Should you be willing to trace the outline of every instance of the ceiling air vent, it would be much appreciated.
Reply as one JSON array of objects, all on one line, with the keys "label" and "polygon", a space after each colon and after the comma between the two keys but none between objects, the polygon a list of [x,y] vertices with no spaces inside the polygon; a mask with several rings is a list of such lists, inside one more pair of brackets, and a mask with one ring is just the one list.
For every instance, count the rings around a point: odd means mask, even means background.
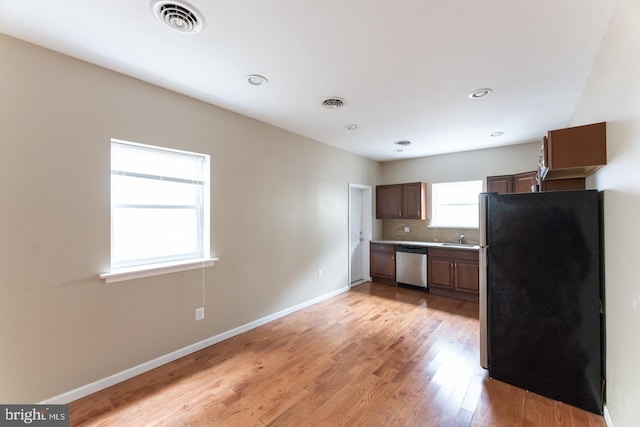
[{"label": "ceiling air vent", "polygon": [[411,141],[405,140],[400,140],[393,143],[396,145],[403,146],[403,147],[407,146],[411,144]]},{"label": "ceiling air vent", "polygon": [[185,34],[194,34],[200,32],[204,25],[204,20],[198,10],[186,2],[173,0],[154,0],[151,4],[152,10],[157,19],[169,28],[177,32]]},{"label": "ceiling air vent", "polygon": [[324,100],[322,103],[323,106],[330,109],[335,109],[339,108],[343,106],[345,102],[344,99],[337,97],[333,97],[335,98],[329,98]]}]

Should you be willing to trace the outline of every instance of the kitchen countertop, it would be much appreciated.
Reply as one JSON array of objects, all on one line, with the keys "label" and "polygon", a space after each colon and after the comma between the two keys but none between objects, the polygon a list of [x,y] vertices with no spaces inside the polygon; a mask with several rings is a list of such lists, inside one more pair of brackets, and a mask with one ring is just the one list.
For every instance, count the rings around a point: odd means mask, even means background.
[{"label": "kitchen countertop", "polygon": [[456,249],[475,250],[479,250],[480,246],[477,244],[470,244],[464,243],[462,244],[450,242],[439,242],[417,241],[386,240],[371,240],[371,243],[385,244],[404,245],[416,246],[433,247],[442,247]]}]

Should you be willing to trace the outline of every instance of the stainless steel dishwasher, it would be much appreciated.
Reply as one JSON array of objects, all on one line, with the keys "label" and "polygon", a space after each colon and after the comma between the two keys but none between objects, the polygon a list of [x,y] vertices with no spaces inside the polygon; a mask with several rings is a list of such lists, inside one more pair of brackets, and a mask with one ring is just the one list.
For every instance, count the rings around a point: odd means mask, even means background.
[{"label": "stainless steel dishwasher", "polygon": [[396,245],[396,283],[401,284],[427,288],[427,248],[422,246],[400,245]]}]

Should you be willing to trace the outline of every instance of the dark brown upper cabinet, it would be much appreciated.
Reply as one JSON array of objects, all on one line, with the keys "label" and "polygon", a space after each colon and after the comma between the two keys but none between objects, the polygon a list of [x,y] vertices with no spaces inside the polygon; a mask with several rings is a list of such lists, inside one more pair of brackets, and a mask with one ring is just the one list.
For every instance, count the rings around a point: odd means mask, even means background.
[{"label": "dark brown upper cabinet", "polygon": [[606,164],[606,122],[592,124],[550,131],[543,141],[539,158],[539,175],[544,180],[549,180],[573,178],[584,178]]},{"label": "dark brown upper cabinet", "polygon": [[421,182],[403,184],[383,185],[376,187],[376,219],[426,219],[426,183]]},{"label": "dark brown upper cabinet", "polygon": [[537,189],[537,171],[532,171],[514,175],[514,193],[524,193],[535,192]]},{"label": "dark brown upper cabinet", "polygon": [[504,194],[513,192],[514,184],[514,175],[503,175],[501,176],[493,176],[487,177],[487,192],[490,192]]}]

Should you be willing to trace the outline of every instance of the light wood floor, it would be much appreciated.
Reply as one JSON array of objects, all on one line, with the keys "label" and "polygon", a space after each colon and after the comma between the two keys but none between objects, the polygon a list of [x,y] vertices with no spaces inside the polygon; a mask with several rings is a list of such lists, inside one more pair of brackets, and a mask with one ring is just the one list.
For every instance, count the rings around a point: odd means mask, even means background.
[{"label": "light wood floor", "polygon": [[603,418],[491,379],[478,363],[478,304],[383,285],[366,283],[338,296],[240,335],[70,404],[71,426],[307,426],[318,425],[385,426],[605,426]]}]

